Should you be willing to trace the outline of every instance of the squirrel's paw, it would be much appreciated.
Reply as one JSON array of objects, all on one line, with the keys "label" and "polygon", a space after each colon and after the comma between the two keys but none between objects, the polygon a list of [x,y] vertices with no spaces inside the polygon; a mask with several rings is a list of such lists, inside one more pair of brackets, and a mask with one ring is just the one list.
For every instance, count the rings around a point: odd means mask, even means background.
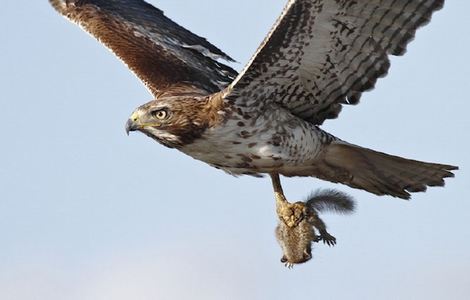
[{"label": "squirrel's paw", "polygon": [[317,242],[323,241],[324,244],[326,244],[331,247],[332,246],[336,245],[336,238],[328,233],[322,233],[321,235],[316,237],[316,238],[312,241]]}]

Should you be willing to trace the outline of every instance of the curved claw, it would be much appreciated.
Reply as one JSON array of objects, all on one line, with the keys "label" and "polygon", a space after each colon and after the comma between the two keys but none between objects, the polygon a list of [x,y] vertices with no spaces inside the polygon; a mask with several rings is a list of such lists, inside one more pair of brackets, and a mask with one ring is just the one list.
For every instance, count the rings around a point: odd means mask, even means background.
[{"label": "curved claw", "polygon": [[315,239],[315,241],[318,240],[318,241],[323,240],[323,243],[329,246],[330,247],[336,245],[336,238],[333,236],[327,233],[325,233]]},{"label": "curved claw", "polygon": [[289,269],[293,269],[294,265],[293,263],[286,263],[285,266],[286,267]]}]

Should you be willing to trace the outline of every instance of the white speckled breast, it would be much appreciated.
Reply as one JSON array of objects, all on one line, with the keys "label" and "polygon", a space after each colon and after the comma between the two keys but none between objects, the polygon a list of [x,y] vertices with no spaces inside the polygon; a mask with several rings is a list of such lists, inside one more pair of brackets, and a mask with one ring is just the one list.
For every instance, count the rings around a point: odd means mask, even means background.
[{"label": "white speckled breast", "polygon": [[234,175],[239,175],[243,174],[254,175],[276,171],[282,174],[290,174],[296,170],[312,166],[324,143],[328,143],[335,138],[315,126],[292,115],[287,111],[272,104],[260,114],[246,113],[240,109],[233,113],[220,125],[206,130],[202,137],[183,147],[180,150],[194,158],[205,162],[217,168],[222,169]]}]

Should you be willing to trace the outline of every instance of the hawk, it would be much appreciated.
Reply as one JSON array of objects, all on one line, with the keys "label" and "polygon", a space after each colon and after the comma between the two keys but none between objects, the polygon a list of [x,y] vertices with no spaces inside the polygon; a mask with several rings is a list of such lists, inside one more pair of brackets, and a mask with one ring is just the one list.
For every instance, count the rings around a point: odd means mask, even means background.
[{"label": "hawk", "polygon": [[271,176],[276,199],[285,199],[279,176],[308,176],[346,185],[376,194],[409,199],[410,193],[425,191],[428,186],[443,186],[445,177],[453,177],[456,166],[418,161],[390,155],[348,143],[321,129],[324,120],[336,118],[344,105],[358,104],[362,93],[373,88],[378,78],[385,76],[390,66],[389,55],[403,55],[418,28],[430,21],[432,14],[443,7],[444,0],[289,0],[273,27],[252,58],[240,74],[219,61],[233,61],[229,56],[203,38],[192,33],[166,17],[162,11],[142,0],[48,0],[58,12],[79,25],[112,51],[141,79],[153,96],[153,100],[137,108],[126,123],[126,131],[140,131],[166,147],[175,148],[192,157],[234,175]]}]

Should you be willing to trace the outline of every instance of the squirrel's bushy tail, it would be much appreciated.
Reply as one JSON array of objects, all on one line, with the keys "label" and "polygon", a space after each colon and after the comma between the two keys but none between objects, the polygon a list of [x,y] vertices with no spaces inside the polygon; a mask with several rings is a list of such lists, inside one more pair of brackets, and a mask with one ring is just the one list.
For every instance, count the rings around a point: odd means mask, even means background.
[{"label": "squirrel's bushy tail", "polygon": [[332,212],[344,214],[352,213],[355,208],[355,203],[352,197],[345,193],[336,190],[330,189],[319,189],[311,194],[306,201],[307,206],[321,212],[329,211]]}]

